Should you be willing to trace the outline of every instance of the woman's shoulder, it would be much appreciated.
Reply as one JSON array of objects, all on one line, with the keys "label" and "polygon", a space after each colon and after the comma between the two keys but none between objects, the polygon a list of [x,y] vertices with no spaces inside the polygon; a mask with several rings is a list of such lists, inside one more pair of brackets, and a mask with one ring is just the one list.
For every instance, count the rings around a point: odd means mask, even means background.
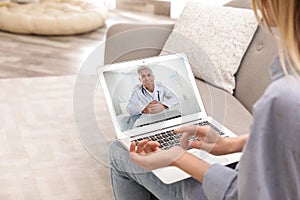
[{"label": "woman's shoulder", "polygon": [[262,96],[255,104],[253,108],[253,112],[259,115],[268,112],[278,112],[284,115],[298,111],[300,108],[300,80],[293,76],[284,76],[278,79],[270,84]]},{"label": "woman's shoulder", "polygon": [[278,106],[290,107],[297,106],[299,110],[300,106],[300,79],[294,76],[285,76],[279,79],[278,79],[270,84],[270,85],[267,89],[264,96],[268,96],[267,97]]},{"label": "woman's shoulder", "polygon": [[263,95],[259,100],[253,107],[253,113],[254,119],[256,126],[255,127],[265,134],[260,134],[261,137],[272,135],[273,138],[278,138],[282,143],[287,145],[291,148],[295,150],[300,151],[299,144],[294,144],[294,141],[299,141],[300,137],[300,94],[300,80],[295,77],[291,76],[285,76],[278,79],[270,84]]}]

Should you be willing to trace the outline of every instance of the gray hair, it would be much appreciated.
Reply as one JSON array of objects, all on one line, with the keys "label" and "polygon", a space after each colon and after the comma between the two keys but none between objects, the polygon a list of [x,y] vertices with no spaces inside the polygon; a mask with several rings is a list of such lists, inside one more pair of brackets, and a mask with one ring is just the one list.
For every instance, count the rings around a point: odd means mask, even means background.
[{"label": "gray hair", "polygon": [[141,71],[144,70],[149,70],[152,75],[153,73],[150,67],[143,65],[139,67],[138,66],[137,72],[139,76],[141,75]]}]

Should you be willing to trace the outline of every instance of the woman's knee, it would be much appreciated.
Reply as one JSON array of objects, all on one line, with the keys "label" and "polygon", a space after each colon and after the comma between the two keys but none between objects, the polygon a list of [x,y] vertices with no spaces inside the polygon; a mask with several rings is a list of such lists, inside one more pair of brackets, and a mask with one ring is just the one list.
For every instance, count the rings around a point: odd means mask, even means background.
[{"label": "woman's knee", "polygon": [[116,140],[111,143],[109,151],[109,156],[110,162],[112,165],[114,161],[117,160],[122,160],[127,157],[128,157],[128,150],[126,150],[118,140]]}]

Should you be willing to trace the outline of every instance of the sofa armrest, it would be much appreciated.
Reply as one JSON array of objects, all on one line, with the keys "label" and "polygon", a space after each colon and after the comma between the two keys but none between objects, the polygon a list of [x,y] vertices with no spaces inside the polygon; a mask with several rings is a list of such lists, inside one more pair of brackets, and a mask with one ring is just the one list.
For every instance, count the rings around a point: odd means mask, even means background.
[{"label": "sofa armrest", "polygon": [[104,63],[107,64],[130,60],[158,55],[160,53],[163,46],[173,28],[174,24],[133,24],[116,24],[110,27],[107,32],[106,36],[105,47],[105,52]]}]

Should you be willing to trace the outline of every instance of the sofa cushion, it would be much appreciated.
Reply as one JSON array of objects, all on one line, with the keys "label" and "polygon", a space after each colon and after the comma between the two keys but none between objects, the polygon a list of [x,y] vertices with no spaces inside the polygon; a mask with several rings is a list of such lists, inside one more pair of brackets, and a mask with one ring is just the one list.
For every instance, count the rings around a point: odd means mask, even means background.
[{"label": "sofa cushion", "polygon": [[257,28],[257,23],[252,10],[233,8],[232,7],[212,6],[203,5],[197,1],[193,0],[188,2],[182,14],[175,24],[174,28],[167,41],[163,49],[162,54],[178,52],[186,53],[193,68],[194,75],[198,78],[225,90],[232,94],[235,84],[234,75],[238,69],[243,56]]},{"label": "sofa cushion", "polygon": [[235,0],[231,1],[225,4],[224,6],[228,6],[232,7],[241,8],[252,9],[252,4],[251,0]]},{"label": "sofa cushion", "polygon": [[196,79],[196,83],[201,95],[208,116],[212,117],[238,135],[245,134],[249,133],[249,128],[252,122],[252,116],[248,110],[233,96],[221,89],[219,89],[204,82]]},{"label": "sofa cushion", "polygon": [[278,54],[277,42],[272,35],[265,30],[259,28],[256,34],[243,59],[240,67],[236,75],[236,87],[234,92],[234,96],[252,113],[252,106],[264,92],[266,88],[271,82],[269,71],[269,67],[275,58]]},{"label": "sofa cushion", "polygon": [[[154,56],[159,55],[164,44],[172,30],[174,25],[172,24],[141,24],[123,23],[119,24],[113,25],[107,30],[105,46],[105,56],[104,63],[108,64],[131,60]],[[118,48],[115,47],[118,46]]]},{"label": "sofa cushion", "polygon": [[[265,89],[269,84],[271,80],[269,76],[269,67],[273,60],[278,54],[277,45],[276,41],[271,34],[259,27],[255,34],[251,43],[244,56],[238,71],[236,74],[236,87],[234,92],[234,96],[252,113],[252,107],[253,105],[263,93]],[[234,0],[224,5],[226,6],[244,8],[252,9],[251,0]],[[251,76],[248,75],[251,74]]]}]

